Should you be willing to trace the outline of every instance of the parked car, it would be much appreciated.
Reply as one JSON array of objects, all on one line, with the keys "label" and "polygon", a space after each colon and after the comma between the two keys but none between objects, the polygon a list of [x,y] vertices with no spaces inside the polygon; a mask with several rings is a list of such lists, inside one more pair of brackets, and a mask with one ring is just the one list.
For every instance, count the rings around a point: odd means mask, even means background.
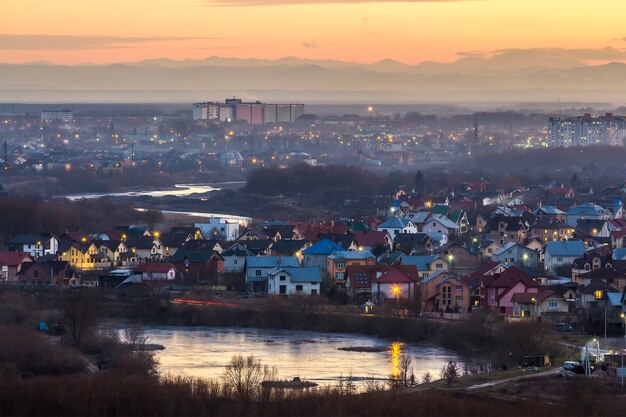
[{"label": "parked car", "polygon": [[563,333],[569,333],[573,331],[573,327],[570,324],[566,323],[555,323],[554,325],[554,329],[556,332]]},{"label": "parked car", "polygon": [[577,373],[582,373],[583,369],[582,365],[580,362],[574,361],[565,361],[563,365],[563,369],[567,371],[569,371]]}]

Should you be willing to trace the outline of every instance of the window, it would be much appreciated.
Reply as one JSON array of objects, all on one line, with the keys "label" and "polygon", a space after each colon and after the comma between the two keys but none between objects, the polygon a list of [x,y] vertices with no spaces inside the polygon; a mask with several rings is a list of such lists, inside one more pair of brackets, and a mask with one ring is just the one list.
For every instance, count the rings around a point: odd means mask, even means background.
[{"label": "window", "polygon": [[455,287],[456,291],[462,291],[462,286],[460,285],[458,285]]},{"label": "window", "polygon": [[456,301],[457,303],[462,302],[463,297],[461,296],[456,296]]},{"label": "window", "polygon": [[311,295],[317,295],[318,291],[317,293],[317,289],[312,289],[311,291]]},{"label": "window", "polygon": [[443,264],[441,263],[437,263],[436,265],[436,269],[443,269]]},{"label": "window", "polygon": [[233,262],[234,265],[237,265],[238,264],[238,260],[236,259],[234,259]]},{"label": "window", "polygon": [[262,272],[260,269],[258,269],[255,271],[255,275],[257,276],[261,276]]},{"label": "window", "polygon": [[279,288],[279,293],[283,295],[287,293],[287,286],[285,285],[280,285]]},{"label": "window", "polygon": [[279,277],[280,281],[284,281],[286,280],[286,276],[282,275]]},{"label": "window", "polygon": [[559,257],[557,258],[557,262],[562,262],[563,260],[563,258]]},{"label": "window", "polygon": [[336,275],[336,279],[341,280],[345,279],[344,278],[344,273],[337,273]]},{"label": "window", "polygon": [[549,309],[552,310],[557,310],[557,301],[549,301]]},{"label": "window", "polygon": [[296,285],[296,292],[302,292],[303,290],[303,285]]},{"label": "window", "polygon": [[490,248],[486,251],[490,254],[492,254],[493,250]]},{"label": "window", "polygon": [[336,268],[339,269],[345,269],[345,264],[343,263],[337,263]]}]

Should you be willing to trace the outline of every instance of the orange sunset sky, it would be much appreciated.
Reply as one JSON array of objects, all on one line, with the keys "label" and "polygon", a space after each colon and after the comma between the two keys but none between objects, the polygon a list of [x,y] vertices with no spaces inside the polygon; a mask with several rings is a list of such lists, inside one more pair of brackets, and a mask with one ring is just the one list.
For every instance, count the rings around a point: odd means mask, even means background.
[{"label": "orange sunset sky", "polygon": [[486,53],[509,48],[560,48],[576,50],[578,58],[589,62],[626,61],[626,0],[483,0],[376,2],[356,0],[83,0],[3,0],[0,14],[0,62],[48,61],[61,64],[125,62],[156,58],[201,59],[210,56],[274,59],[286,56],[320,59],[332,59],[368,63],[388,58],[411,64],[427,60],[447,62],[457,59],[465,53]]}]

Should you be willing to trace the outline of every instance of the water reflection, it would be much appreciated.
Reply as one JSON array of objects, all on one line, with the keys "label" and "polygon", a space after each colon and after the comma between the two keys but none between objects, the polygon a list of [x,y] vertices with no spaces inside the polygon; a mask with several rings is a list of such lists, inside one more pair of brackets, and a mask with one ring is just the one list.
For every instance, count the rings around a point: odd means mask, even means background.
[{"label": "water reflection", "polygon": [[392,370],[391,374],[394,380],[398,379],[400,375],[400,364],[401,348],[401,344],[397,342],[392,343],[390,347],[391,355]]},{"label": "water reflection", "polygon": [[198,193],[204,193],[219,190],[221,189],[209,184],[175,184],[174,189],[162,190],[134,191],[114,193],[81,194],[67,196],[68,200],[91,199],[100,198],[105,196],[112,197],[129,197],[146,196],[155,197],[174,196],[183,197]]},{"label": "water reflection", "polygon": [[[391,342],[381,339],[359,335],[260,329],[228,328],[203,328],[158,326],[145,328],[144,333],[149,336],[150,342],[164,345],[167,349],[157,352],[161,371],[207,378],[220,378],[225,366],[232,356],[254,354],[265,365],[276,367],[280,379],[291,379],[296,376],[324,385],[335,384],[341,376],[351,375],[357,384],[361,381],[372,378],[385,381],[392,375],[398,377],[401,371],[401,356],[406,355],[411,358],[413,367],[418,377],[427,372],[435,374],[450,360],[459,360],[454,355],[443,349]],[[339,347],[352,347],[356,346],[375,347],[376,352],[354,352],[338,350]]]}]

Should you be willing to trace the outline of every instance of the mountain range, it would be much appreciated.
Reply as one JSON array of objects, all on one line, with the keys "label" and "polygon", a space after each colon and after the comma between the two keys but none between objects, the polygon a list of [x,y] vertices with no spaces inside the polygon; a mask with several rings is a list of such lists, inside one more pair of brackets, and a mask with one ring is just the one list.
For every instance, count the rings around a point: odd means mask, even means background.
[{"label": "mountain range", "polygon": [[155,59],[129,63],[105,64],[58,65],[44,62],[16,64],[0,63],[0,102],[188,102],[224,99],[231,96],[268,101],[293,101],[309,103],[500,103],[576,101],[582,102],[599,101],[623,105],[626,97],[626,64],[619,62],[590,65],[573,57],[546,53],[531,56],[513,51],[490,56],[469,54],[451,63],[424,62],[411,65],[388,59],[371,64],[354,63],[335,60],[314,60],[289,57],[273,60],[212,57],[196,60]]}]

